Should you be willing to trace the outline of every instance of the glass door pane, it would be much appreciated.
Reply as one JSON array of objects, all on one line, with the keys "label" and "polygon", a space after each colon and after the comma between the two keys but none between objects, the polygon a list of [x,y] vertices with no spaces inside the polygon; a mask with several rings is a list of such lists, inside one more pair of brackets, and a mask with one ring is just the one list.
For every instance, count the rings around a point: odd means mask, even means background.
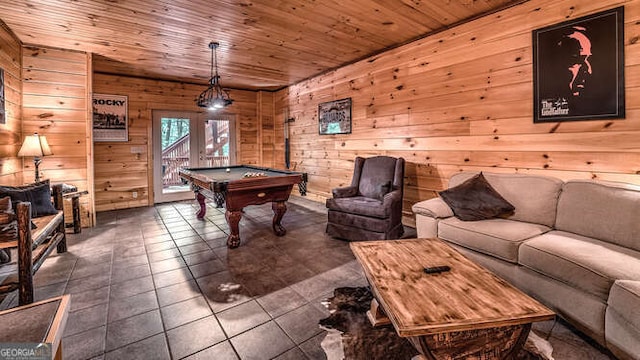
[{"label": "glass door pane", "polygon": [[179,168],[196,167],[216,167],[236,165],[235,115],[225,114],[212,115],[207,113],[202,113],[183,111],[170,111],[158,110],[153,112],[153,165],[154,203],[191,199],[195,196],[189,186],[182,183],[179,173]]},{"label": "glass door pane", "polygon": [[217,167],[228,166],[232,164],[231,160],[230,121],[228,120],[206,120],[205,123],[204,133],[205,143],[205,152],[204,163],[200,163],[202,167]]},{"label": "glass door pane", "polygon": [[194,195],[189,186],[182,183],[178,170],[185,167],[198,167],[198,113],[194,112],[164,111],[153,111],[153,148],[154,152],[153,163],[154,203],[192,199]]},{"label": "glass door pane", "polygon": [[190,118],[183,118],[163,117],[160,119],[161,135],[161,158],[162,180],[162,194],[172,193],[189,190],[187,185],[183,184],[179,176],[178,169],[191,166],[191,145]]}]

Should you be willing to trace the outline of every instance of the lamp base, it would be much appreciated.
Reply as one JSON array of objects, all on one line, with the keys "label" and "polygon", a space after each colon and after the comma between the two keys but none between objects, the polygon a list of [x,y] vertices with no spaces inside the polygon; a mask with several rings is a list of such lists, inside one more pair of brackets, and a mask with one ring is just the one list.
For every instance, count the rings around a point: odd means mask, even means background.
[{"label": "lamp base", "polygon": [[35,173],[35,182],[39,182],[40,181],[39,170],[39,166],[42,161],[43,160],[39,157],[34,157]]}]

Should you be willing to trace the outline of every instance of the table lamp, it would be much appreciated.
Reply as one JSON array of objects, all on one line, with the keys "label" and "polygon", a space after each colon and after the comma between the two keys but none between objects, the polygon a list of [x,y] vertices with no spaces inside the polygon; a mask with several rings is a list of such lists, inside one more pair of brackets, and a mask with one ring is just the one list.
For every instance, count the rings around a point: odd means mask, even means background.
[{"label": "table lamp", "polygon": [[39,173],[39,166],[42,160],[41,157],[53,155],[45,136],[39,136],[36,132],[32,135],[26,136],[24,141],[18,153],[18,156],[23,157],[34,156],[35,172],[35,182],[38,182],[40,180]]}]

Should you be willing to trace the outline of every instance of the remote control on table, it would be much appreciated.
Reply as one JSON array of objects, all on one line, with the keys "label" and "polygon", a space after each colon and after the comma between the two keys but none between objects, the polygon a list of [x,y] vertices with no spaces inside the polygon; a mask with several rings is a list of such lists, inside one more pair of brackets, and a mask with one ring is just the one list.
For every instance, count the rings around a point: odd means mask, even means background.
[{"label": "remote control on table", "polygon": [[424,270],[425,273],[430,274],[434,274],[444,272],[451,270],[452,269],[448,266],[445,265],[443,266],[425,267]]}]

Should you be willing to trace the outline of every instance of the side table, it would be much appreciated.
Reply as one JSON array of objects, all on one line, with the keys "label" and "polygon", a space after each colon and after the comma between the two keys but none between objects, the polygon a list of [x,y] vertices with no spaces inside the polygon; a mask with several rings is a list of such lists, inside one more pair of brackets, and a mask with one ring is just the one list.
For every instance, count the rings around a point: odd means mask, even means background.
[{"label": "side table", "polygon": [[77,234],[81,232],[80,204],[79,201],[80,196],[87,195],[89,192],[86,190],[82,191],[78,191],[76,186],[66,184],[62,183],[62,199],[53,198],[57,208],[58,202],[64,199],[71,199],[72,207],[72,214],[73,222],[69,224],[65,224],[65,227],[73,227],[73,232]]},{"label": "side table", "polygon": [[52,298],[27,305],[21,306],[6,310],[0,312],[0,323],[3,324],[0,328],[0,347],[5,348],[12,345],[18,345],[22,344],[34,346],[41,343],[47,343],[51,344],[51,353],[56,360],[62,360],[62,348],[61,343],[69,312],[70,295],[69,294]]},{"label": "side table", "polygon": [[63,199],[71,199],[72,205],[73,224],[65,224],[66,227],[73,227],[73,233],[80,233],[81,231],[80,205],[79,200],[80,196],[88,194],[88,191],[78,191],[66,193],[62,195]]}]

